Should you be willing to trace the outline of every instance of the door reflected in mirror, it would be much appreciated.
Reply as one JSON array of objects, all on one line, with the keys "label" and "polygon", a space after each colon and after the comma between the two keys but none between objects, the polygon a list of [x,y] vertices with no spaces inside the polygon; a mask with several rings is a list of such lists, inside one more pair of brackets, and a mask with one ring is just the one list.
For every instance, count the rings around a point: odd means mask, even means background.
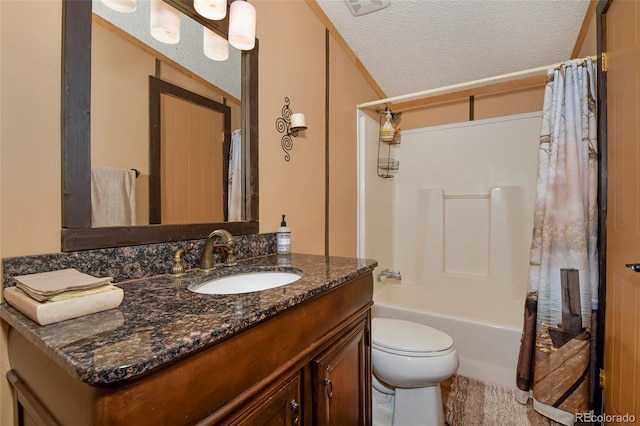
[{"label": "door reflected in mirror", "polygon": [[[150,224],[167,224],[221,222],[228,221],[228,194],[234,193],[229,184],[231,108],[217,102],[156,78],[150,77],[150,184]],[[239,134],[239,129],[233,133]]]}]

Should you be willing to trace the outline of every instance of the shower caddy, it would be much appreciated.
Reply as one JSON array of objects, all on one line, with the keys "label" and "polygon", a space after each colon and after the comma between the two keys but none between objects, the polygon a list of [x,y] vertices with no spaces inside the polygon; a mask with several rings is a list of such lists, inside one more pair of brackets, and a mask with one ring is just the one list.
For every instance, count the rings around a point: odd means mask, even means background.
[{"label": "shower caddy", "polygon": [[[402,113],[394,113],[386,107],[384,110],[378,109],[380,117],[379,122],[380,124],[379,131],[377,161],[377,176],[384,178],[394,178],[390,171],[395,171],[399,170],[399,161],[391,157],[391,150],[392,146],[400,144],[401,141],[400,130],[395,128],[395,124],[399,121]],[[381,157],[381,151],[384,155],[385,148],[387,157]]]}]

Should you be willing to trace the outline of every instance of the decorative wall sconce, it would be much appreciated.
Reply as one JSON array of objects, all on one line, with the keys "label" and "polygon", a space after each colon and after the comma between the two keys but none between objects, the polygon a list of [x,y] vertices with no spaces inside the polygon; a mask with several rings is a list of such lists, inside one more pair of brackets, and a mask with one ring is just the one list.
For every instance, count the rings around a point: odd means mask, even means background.
[{"label": "decorative wall sconce", "polygon": [[289,107],[290,101],[288,97],[285,97],[285,104],[282,109],[282,117],[276,120],[276,129],[281,133],[285,133],[282,137],[281,143],[283,150],[285,153],[285,160],[289,162],[290,158],[289,152],[293,147],[293,141],[292,137],[297,137],[299,132],[307,129],[304,113],[293,113]]}]

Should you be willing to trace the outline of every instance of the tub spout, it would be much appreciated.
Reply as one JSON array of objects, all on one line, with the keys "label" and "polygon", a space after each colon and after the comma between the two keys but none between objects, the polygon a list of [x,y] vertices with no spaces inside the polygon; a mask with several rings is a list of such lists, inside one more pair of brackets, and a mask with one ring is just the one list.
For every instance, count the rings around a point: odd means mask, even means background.
[{"label": "tub spout", "polygon": [[385,269],[381,271],[380,271],[377,276],[376,278],[378,282],[383,282],[381,281],[388,279],[386,278],[391,278],[396,280],[400,280],[402,279],[401,274],[399,271],[390,271],[389,269]]}]

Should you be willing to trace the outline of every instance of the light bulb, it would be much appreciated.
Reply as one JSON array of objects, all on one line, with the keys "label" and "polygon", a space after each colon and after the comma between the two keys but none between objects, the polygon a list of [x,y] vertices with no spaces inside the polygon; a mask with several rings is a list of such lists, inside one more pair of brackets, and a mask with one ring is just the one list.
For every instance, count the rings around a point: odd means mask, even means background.
[{"label": "light bulb", "polygon": [[229,21],[229,43],[236,48],[243,50],[250,50],[254,48],[255,44],[256,20],[256,11],[253,5],[245,1],[237,0],[231,3]]},{"label": "light bulb", "polygon": [[169,44],[175,44],[179,42],[180,38],[180,13],[162,0],[152,0],[151,4],[150,25],[150,32],[153,37],[159,41]]},{"label": "light bulb", "polygon": [[226,60],[229,56],[229,45],[226,39],[225,39],[216,33],[212,31],[207,28],[203,28],[203,51],[205,55],[211,59],[218,61],[222,61]]},{"label": "light bulb", "polygon": [[102,0],[102,3],[111,9],[120,12],[127,13],[131,13],[135,11],[137,7],[137,3],[136,0]]},{"label": "light bulb", "polygon": [[226,16],[227,4],[227,0],[194,0],[194,7],[199,14],[206,18],[214,20],[221,20]]}]

